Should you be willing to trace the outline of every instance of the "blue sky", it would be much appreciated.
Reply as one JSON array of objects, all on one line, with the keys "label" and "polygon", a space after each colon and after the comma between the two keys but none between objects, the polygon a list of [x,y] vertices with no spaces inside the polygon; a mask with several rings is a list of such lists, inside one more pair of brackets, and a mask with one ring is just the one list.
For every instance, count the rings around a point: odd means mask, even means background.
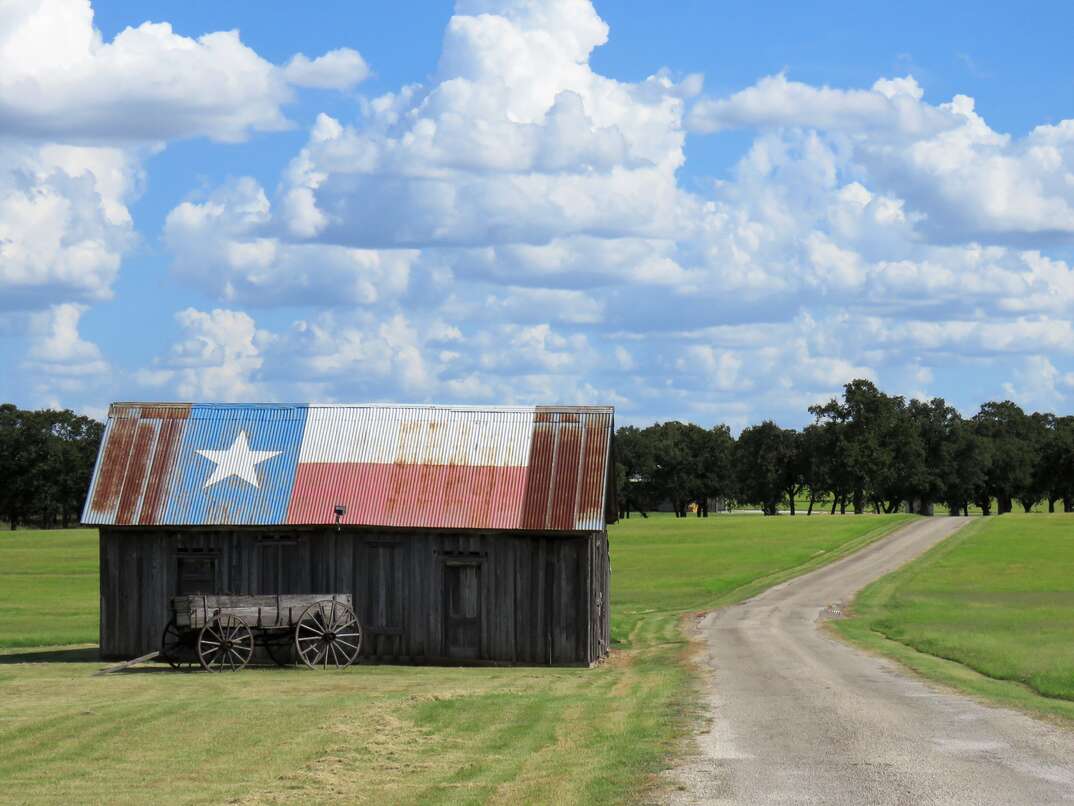
[{"label": "blue sky", "polygon": [[1074,121],[1074,59],[1068,41],[1072,12],[1063,4],[905,4],[885,10],[858,3],[829,3],[822,15],[803,4],[732,4],[490,0],[415,4],[96,3],[44,0],[5,6],[0,38],[0,398],[28,406],[61,405],[100,415],[113,399],[433,401],[477,403],[612,402],[625,423],[674,418],[742,425],[768,416],[798,426],[808,405],[862,375],[901,395],[946,397],[968,413],[985,399],[1012,398],[1026,407],[1068,412],[1074,389]]}]

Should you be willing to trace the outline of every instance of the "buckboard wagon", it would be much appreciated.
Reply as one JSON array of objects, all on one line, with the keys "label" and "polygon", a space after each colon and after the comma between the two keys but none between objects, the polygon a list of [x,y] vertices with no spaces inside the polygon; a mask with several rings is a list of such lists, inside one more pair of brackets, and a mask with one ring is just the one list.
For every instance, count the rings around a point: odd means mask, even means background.
[{"label": "buckboard wagon", "polygon": [[175,596],[171,601],[172,616],[163,633],[159,657],[177,670],[198,664],[207,671],[236,671],[249,664],[258,647],[263,647],[272,660],[283,667],[299,661],[311,668],[346,668],[357,658],[361,646],[362,628],[353,610],[351,594],[249,595],[194,595]]}]

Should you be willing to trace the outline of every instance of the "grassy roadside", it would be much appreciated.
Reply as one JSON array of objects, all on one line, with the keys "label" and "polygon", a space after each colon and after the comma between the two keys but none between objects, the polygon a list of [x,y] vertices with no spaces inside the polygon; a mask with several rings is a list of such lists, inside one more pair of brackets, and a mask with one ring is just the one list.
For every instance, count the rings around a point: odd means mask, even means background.
[{"label": "grassy roadside", "polygon": [[683,614],[740,600],[770,585],[844,555],[894,529],[909,517],[777,518],[730,516],[706,519],[634,518],[611,529],[613,573],[613,656],[596,670],[358,667],[336,675],[293,670],[249,670],[237,675],[177,674],[153,667],[100,679],[89,675],[100,666],[90,650],[40,648],[38,642],[92,643],[96,634],[95,532],[18,532],[0,537],[0,653],[0,790],[17,802],[141,802],[166,796],[176,803],[292,803],[308,801],[350,803],[608,803],[632,800],[652,782],[690,723],[693,680],[685,659],[689,644],[679,624]]},{"label": "grassy roadside", "polygon": [[1074,719],[1074,517],[1067,515],[1011,515],[975,521],[909,565],[865,588],[852,607],[852,617],[830,623],[839,634],[862,647],[894,658],[918,673],[971,694],[1044,715]]}]

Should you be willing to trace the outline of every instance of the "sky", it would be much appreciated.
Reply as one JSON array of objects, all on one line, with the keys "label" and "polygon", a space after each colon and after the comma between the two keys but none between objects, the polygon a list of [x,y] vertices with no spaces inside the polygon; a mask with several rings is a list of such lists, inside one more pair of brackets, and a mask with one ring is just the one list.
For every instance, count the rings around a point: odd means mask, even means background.
[{"label": "sky", "polygon": [[796,427],[808,421],[807,408],[859,377],[907,397],[943,397],[969,415],[985,400],[1011,399],[1028,409],[1070,413],[1074,387],[1074,55],[1068,43],[1074,12],[1068,4],[904,3],[888,10],[861,3],[763,3],[481,0],[304,4],[5,1],[0,2],[0,399],[28,407],[60,406],[102,417],[112,400],[613,404],[620,424],[675,419],[739,428],[765,418]]}]

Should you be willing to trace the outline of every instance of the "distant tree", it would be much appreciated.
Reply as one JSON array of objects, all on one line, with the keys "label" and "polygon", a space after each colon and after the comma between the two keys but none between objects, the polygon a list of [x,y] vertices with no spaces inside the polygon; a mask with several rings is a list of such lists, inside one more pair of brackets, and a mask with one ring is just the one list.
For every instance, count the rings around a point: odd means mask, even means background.
[{"label": "distant tree", "polygon": [[983,503],[990,506],[990,499],[987,494],[988,477],[992,459],[990,441],[980,436],[973,423],[960,418],[953,422],[949,434],[948,460],[943,474],[944,482],[942,497],[947,504],[950,515],[968,515],[969,502]]},{"label": "distant tree", "polygon": [[962,427],[963,420],[957,410],[950,406],[941,398],[935,398],[929,401],[911,400],[907,405],[907,413],[914,426],[920,448],[919,460],[909,475],[913,478],[906,498],[911,504],[910,510],[929,515],[934,502],[946,501],[948,482],[954,471],[954,454],[958,437],[957,431]]},{"label": "distant tree", "polygon": [[1019,437],[1030,449],[1031,464],[1026,479],[1026,483],[1012,490],[1014,495],[1027,514],[1039,503],[1048,498],[1051,480],[1047,475],[1045,460],[1045,452],[1054,430],[1055,416],[1048,413],[1033,413],[1022,421],[1023,430]]},{"label": "distant tree", "polygon": [[744,429],[735,444],[734,462],[738,496],[741,500],[760,504],[764,515],[775,515],[784,496],[798,484],[797,439],[795,432],[783,429],[768,419],[759,425]]},{"label": "distant tree", "polygon": [[[884,419],[877,439],[885,446],[884,461],[876,470],[876,475],[872,480],[872,496],[876,510],[891,513],[897,511],[902,502],[907,502],[908,508],[927,512],[931,501],[931,491],[932,473],[928,464],[927,448],[920,421],[915,417],[911,406],[900,396],[885,396],[883,406]],[[942,446],[931,446],[938,451]]]},{"label": "distant tree", "polygon": [[68,525],[78,517],[83,505],[104,427],[98,422],[67,410],[22,410],[8,403],[0,407],[0,513],[14,530],[23,523],[34,522],[43,526]]},{"label": "distant tree", "polygon": [[1022,494],[1030,494],[1033,488],[1038,445],[1034,435],[1036,431],[1029,418],[1021,408],[1011,401],[984,403],[973,419],[977,434],[989,443],[992,461],[988,472],[986,485],[978,501],[985,514],[989,513],[992,498],[996,500],[998,514],[1011,513],[1014,498]]},{"label": "distant tree", "polygon": [[1050,512],[1055,512],[1055,502],[1062,500],[1064,512],[1074,511],[1074,417],[1069,416],[1057,417],[1048,415],[1047,428],[1038,463],[1038,483],[1047,490],[1046,495]]},{"label": "distant tree", "polygon": [[699,488],[698,479],[703,475],[702,458],[699,446],[701,439],[697,432],[703,430],[698,426],[675,421],[657,424],[646,430],[652,433],[655,457],[653,477],[654,490],[661,498],[671,502],[676,517],[686,517],[688,503],[695,499]]},{"label": "distant tree", "polygon": [[78,518],[83,507],[103,433],[103,424],[90,418],[75,414],[69,410],[56,412],[51,431],[58,445],[49,453],[54,462],[54,506],[58,509],[61,525],[64,529]]},{"label": "distant tree", "polygon": [[813,406],[809,409],[819,423],[834,426],[830,448],[831,475],[844,507],[849,494],[856,514],[863,512],[867,500],[871,498],[878,512],[882,501],[900,493],[907,479],[896,460],[897,452],[907,453],[906,440],[913,441],[913,430],[904,414],[905,405],[902,398],[884,395],[870,380],[858,379],[845,384],[842,400],[831,399],[827,404]]},{"label": "distant tree", "polygon": [[20,419],[17,407],[11,404],[0,404],[0,515],[8,521],[12,529],[18,526],[13,514],[17,508],[14,480],[18,471],[18,448]]},{"label": "distant tree", "polygon": [[829,454],[829,435],[822,424],[810,424],[800,433],[798,441],[798,463],[801,479],[805,489],[809,490],[809,500],[807,515],[812,515],[815,503],[823,498],[834,489],[835,484],[830,471],[831,458]]},{"label": "distant tree", "polygon": [[796,512],[796,500],[798,496],[806,487],[805,475],[808,468],[808,460],[805,450],[805,442],[803,434],[793,429],[785,429],[785,437],[787,444],[787,464],[784,475],[784,496],[787,501],[790,515],[794,516]]},{"label": "distant tree", "polygon": [[49,433],[44,424],[44,418],[40,412],[15,409],[11,413],[11,429],[9,433],[7,472],[3,481],[5,491],[2,496],[6,504],[6,515],[11,529],[15,529],[21,524],[37,516],[40,521],[43,510],[47,509],[52,481],[49,474],[54,471],[54,463],[49,463]]},{"label": "distant tree", "polygon": [[728,499],[733,497],[734,487],[733,459],[734,441],[727,425],[720,425],[708,430],[695,426],[689,427],[685,434],[689,451],[695,458],[698,473],[688,491],[690,499],[696,503],[698,517],[707,517],[709,513],[709,499]]},{"label": "distant tree", "polygon": [[617,477],[620,515],[627,518],[633,509],[646,518],[648,511],[654,507],[655,444],[654,435],[648,428],[643,430],[633,426],[624,426],[616,430]]}]

